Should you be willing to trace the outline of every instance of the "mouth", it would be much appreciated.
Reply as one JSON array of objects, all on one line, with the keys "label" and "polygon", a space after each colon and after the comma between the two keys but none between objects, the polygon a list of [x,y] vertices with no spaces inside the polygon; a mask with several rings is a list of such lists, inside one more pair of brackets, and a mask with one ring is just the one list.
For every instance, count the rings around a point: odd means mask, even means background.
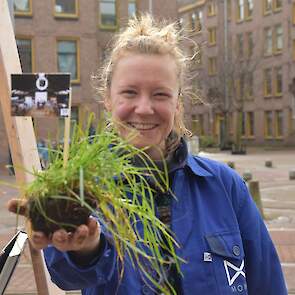
[{"label": "mouth", "polygon": [[148,131],[153,129],[157,127],[158,125],[159,124],[151,123],[145,123],[131,122],[126,123],[131,127],[139,131]]}]

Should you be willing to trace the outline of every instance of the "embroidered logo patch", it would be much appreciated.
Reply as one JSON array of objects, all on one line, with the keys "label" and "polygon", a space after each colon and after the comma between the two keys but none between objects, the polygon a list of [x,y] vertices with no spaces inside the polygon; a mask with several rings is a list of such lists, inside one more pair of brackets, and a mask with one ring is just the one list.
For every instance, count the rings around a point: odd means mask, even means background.
[{"label": "embroidered logo patch", "polygon": [[206,262],[212,262],[213,261],[212,256],[212,254],[208,252],[204,252],[203,255],[203,261]]},{"label": "embroidered logo patch", "polygon": [[225,260],[224,261],[224,266],[226,273],[229,286],[232,286],[236,279],[241,275],[244,277],[246,277],[244,269],[244,260],[242,261],[240,266],[236,266],[233,264]]}]

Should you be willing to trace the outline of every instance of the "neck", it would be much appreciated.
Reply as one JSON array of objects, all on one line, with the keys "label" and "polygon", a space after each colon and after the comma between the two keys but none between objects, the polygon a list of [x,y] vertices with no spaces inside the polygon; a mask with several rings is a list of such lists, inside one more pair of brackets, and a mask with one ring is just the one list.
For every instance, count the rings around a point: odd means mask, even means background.
[{"label": "neck", "polygon": [[159,147],[153,146],[154,147],[150,147],[145,150],[145,153],[154,161],[160,161],[164,159],[165,158],[165,154],[163,150]]}]

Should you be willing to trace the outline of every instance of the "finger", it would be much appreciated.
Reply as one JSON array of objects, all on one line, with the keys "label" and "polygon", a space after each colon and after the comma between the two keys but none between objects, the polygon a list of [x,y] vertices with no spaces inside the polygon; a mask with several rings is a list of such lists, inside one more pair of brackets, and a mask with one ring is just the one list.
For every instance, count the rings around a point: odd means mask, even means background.
[{"label": "finger", "polygon": [[14,199],[16,198],[9,200],[7,204],[7,207],[10,212],[17,214],[24,215],[24,216],[27,215],[27,200],[23,199]]},{"label": "finger", "polygon": [[32,232],[32,234],[30,240],[31,243],[34,248],[40,250],[47,247],[50,241],[49,240],[47,236],[42,232]]},{"label": "finger", "polygon": [[56,231],[55,231],[52,236],[52,243],[57,249],[61,251],[65,251],[72,250],[69,244],[70,244],[70,237],[67,232],[63,229],[61,229]]},{"label": "finger", "polygon": [[86,240],[89,235],[89,231],[88,226],[84,225],[80,225],[76,230],[74,233],[73,238],[73,245],[75,249],[75,250],[79,250],[82,246]]},{"label": "finger", "polygon": [[95,235],[100,233],[100,226],[96,219],[92,217],[89,217],[87,225],[89,230],[89,236],[95,236]]}]

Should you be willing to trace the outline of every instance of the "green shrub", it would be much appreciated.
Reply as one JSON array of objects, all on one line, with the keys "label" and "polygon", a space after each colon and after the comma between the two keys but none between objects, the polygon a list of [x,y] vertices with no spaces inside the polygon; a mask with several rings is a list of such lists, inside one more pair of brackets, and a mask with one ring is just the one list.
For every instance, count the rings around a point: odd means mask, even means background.
[{"label": "green shrub", "polygon": [[199,141],[200,139],[200,147],[202,148],[217,147],[217,143],[216,139],[212,136],[200,136]]}]

